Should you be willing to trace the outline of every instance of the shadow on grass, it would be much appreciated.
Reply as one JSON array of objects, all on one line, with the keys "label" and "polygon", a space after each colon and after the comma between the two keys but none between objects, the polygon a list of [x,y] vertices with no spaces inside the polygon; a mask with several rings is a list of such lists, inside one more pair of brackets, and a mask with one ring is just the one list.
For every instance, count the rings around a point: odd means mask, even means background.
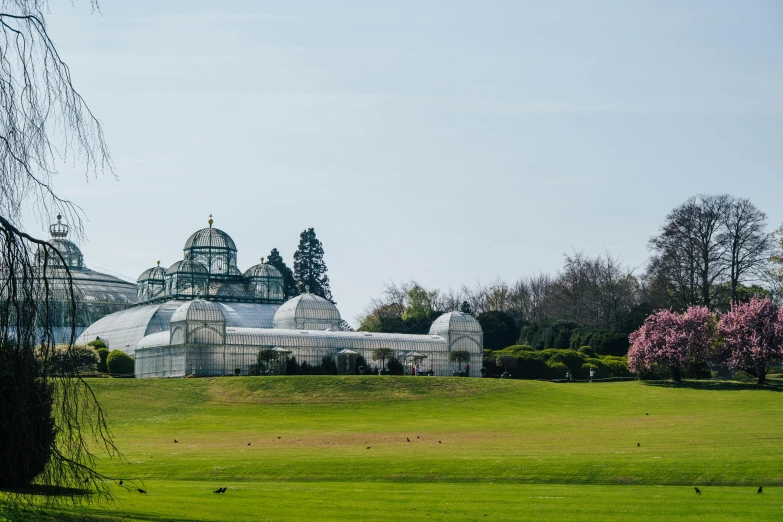
[{"label": "shadow on grass", "polygon": [[47,485],[30,485],[19,488],[4,488],[0,487],[0,494],[27,496],[46,497],[77,497],[91,495],[90,491],[81,489]]},{"label": "shadow on grass", "polygon": [[717,391],[733,391],[756,390],[779,392],[783,392],[783,383],[777,380],[769,381],[763,385],[759,385],[754,382],[726,381],[712,380],[685,380],[679,382],[656,380],[658,381],[642,381],[644,385],[657,387]]}]

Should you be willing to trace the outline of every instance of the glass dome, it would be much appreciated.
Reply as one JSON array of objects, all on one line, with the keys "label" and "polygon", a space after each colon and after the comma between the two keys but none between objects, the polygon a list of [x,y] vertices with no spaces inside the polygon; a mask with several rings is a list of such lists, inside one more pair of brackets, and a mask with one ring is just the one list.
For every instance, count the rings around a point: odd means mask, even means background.
[{"label": "glass dome", "polygon": [[187,258],[186,259],[176,262],[166,270],[165,279],[165,292],[167,296],[174,297],[181,297],[185,298],[206,295],[209,275],[207,268],[202,264]]},{"label": "glass dome", "polygon": [[480,324],[472,315],[458,311],[454,311],[442,315],[435,320],[431,326],[429,333],[432,335],[442,335],[449,332],[470,333],[481,333],[482,329]]},{"label": "glass dome", "polygon": [[137,296],[140,301],[152,299],[163,295],[165,290],[165,280],[166,270],[160,267],[160,261],[158,261],[156,266],[146,270],[141,274],[137,280]]},{"label": "glass dome", "polygon": [[186,242],[184,248],[185,256],[204,265],[210,275],[233,275],[231,268],[237,268],[237,248],[232,238],[223,231],[212,227],[213,221],[210,215],[208,228],[201,229],[190,236]]},{"label": "glass dome", "polygon": [[262,263],[253,266],[246,271],[243,276],[247,283],[249,291],[257,298],[282,303],[284,298],[284,280],[282,274],[273,265]]},{"label": "glass dome", "polygon": [[274,328],[296,330],[317,330],[338,329],[341,322],[341,317],[338,310],[334,304],[319,296],[307,293],[293,298],[283,304],[277,311],[273,320]]},{"label": "glass dome", "polygon": [[[63,238],[52,238],[47,242],[59,251],[65,261],[66,266],[72,269],[84,269],[83,256],[79,248],[72,242]],[[55,253],[49,250],[47,262],[48,266],[63,266],[60,257]],[[43,266],[45,260],[45,256],[42,249],[39,248],[36,256],[38,259],[39,266]]]}]

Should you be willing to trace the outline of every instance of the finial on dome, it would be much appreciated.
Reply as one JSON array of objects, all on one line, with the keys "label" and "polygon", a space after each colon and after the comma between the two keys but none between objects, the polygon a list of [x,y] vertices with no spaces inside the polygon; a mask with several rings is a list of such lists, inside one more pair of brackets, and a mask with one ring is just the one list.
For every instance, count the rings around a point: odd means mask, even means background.
[{"label": "finial on dome", "polygon": [[261,263],[264,263],[264,259],[265,259],[263,256],[261,257],[260,258]]},{"label": "finial on dome", "polygon": [[189,259],[190,255],[190,252],[186,252],[184,256],[185,259]]},{"label": "finial on dome", "polygon": [[305,285],[305,291],[308,295],[310,292],[310,287],[309,285]]},{"label": "finial on dome", "polygon": [[213,223],[212,214],[210,214],[208,222],[210,228],[211,228]]},{"label": "finial on dome", "polygon": [[50,225],[49,229],[51,237],[56,238],[63,238],[67,237],[69,230],[69,226],[61,222],[62,216],[61,214],[57,214],[57,223]]},{"label": "finial on dome", "polygon": [[160,266],[160,260],[157,260],[157,266]]}]

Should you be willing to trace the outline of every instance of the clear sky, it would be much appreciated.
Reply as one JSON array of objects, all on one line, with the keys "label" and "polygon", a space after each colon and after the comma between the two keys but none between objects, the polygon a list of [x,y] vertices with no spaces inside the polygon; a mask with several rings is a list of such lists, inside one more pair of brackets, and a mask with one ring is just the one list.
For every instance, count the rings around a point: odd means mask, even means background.
[{"label": "clear sky", "polygon": [[120,180],[107,176],[87,182],[77,174],[62,173],[55,189],[84,207],[88,242],[81,244],[88,266],[106,268],[134,278],[160,258],[165,267],[182,258],[183,242],[213,214],[216,226],[235,238],[243,271],[277,246],[290,266],[300,231],[313,226],[324,245],[333,294],[344,317],[352,322],[369,300],[381,292],[384,282],[416,279],[426,286],[444,288],[557,270],[571,248],[595,255],[607,249],[632,267],[645,264],[647,242],[669,210],[694,194],[726,192],[752,199],[777,227],[783,220],[783,9],[781,1],[704,2],[398,1],[181,2],[101,0],[102,14],[91,14],[86,0],[53,4],[49,32],[72,69],[76,85],[104,124]]}]

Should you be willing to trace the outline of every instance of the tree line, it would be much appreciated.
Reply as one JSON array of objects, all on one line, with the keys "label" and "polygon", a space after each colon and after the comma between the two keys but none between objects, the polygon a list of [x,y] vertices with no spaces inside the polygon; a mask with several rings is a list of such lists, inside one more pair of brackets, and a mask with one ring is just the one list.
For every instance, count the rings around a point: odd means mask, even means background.
[{"label": "tree line", "polygon": [[524,276],[511,283],[502,280],[444,290],[428,289],[417,282],[387,284],[381,297],[373,298],[359,319],[360,330],[385,332],[426,333],[433,320],[446,311],[461,311],[474,315],[483,327],[485,348],[495,351],[516,344],[531,346],[536,349],[592,347],[599,355],[624,355],[629,349],[629,335],[640,327],[650,314],[663,309],[682,312],[692,306],[703,306],[713,312],[727,312],[734,303],[748,302],[754,295],[768,296],[779,305],[783,292],[783,226],[773,232],[768,231],[767,216],[748,200],[728,195],[699,195],[689,199],[667,214],[658,232],[648,243],[650,258],[642,269],[631,268],[607,251],[595,256],[576,251],[565,255],[563,266],[555,273]]}]

